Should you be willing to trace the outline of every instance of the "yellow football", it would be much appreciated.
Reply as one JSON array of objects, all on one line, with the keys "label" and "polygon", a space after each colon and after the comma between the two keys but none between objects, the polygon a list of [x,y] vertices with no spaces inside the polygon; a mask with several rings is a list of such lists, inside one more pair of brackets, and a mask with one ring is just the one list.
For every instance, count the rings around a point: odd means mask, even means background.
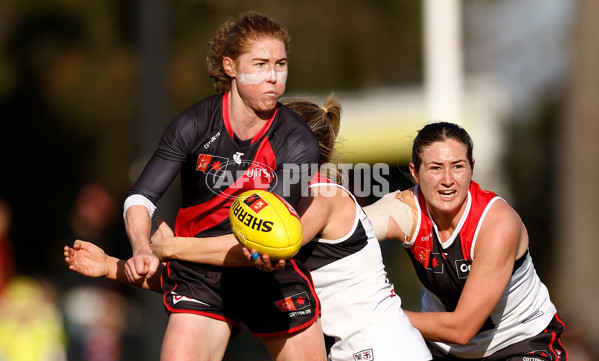
[{"label": "yellow football", "polygon": [[282,198],[275,194],[264,190],[250,190],[242,193],[235,199],[230,208],[229,217],[232,231],[239,242],[250,250],[256,249],[259,255],[267,254],[272,260],[288,259],[295,255],[301,246],[303,234],[300,219],[294,208]]}]

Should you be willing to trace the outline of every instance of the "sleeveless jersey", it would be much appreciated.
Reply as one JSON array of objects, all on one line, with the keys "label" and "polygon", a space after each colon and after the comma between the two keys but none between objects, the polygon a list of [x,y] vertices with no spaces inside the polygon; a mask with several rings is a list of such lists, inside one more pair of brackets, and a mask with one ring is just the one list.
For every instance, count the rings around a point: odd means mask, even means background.
[{"label": "sleeveless jersey", "polygon": [[394,292],[393,285],[389,282],[384,266],[380,246],[376,238],[370,221],[351,193],[340,185],[316,175],[310,185],[311,188],[326,186],[340,187],[351,197],[356,205],[355,217],[352,229],[343,237],[335,240],[316,238],[302,247],[299,253],[299,258],[310,270],[317,294],[321,302],[322,311],[321,321],[324,334],[335,340],[329,352],[329,360],[366,360],[385,361],[408,360],[413,361],[430,360],[431,356],[421,335],[412,325],[402,309],[400,297]]},{"label": "sleeveless jersey", "polygon": [[318,164],[319,150],[317,140],[304,120],[288,108],[279,104],[266,124],[251,140],[241,141],[234,135],[228,112],[228,93],[209,97],[189,107],[173,120],[164,133],[157,149],[129,194],[141,194],[156,203],[180,170],[182,205],[178,213],[174,231],[177,236],[213,236],[231,233],[228,217],[229,209],[234,197],[248,189],[267,189],[283,197],[293,206],[297,206],[303,190],[314,172],[312,164]]},{"label": "sleeveless jersey", "polygon": [[[478,233],[488,211],[495,201],[504,201],[494,193],[482,190],[478,184],[472,181],[469,190],[466,209],[452,236],[443,243],[440,242],[436,226],[429,213],[421,190],[416,185],[414,193],[418,214],[416,230],[409,243],[404,244],[420,281],[425,287],[422,303],[422,312],[451,312],[455,309],[470,270]],[[547,289],[537,275],[528,251],[525,255],[516,261],[511,279],[502,296],[478,334],[465,346],[435,342],[438,346],[455,356],[466,358],[478,358],[490,355],[510,345],[536,335],[548,325],[556,312],[556,308],[550,300]]]}]

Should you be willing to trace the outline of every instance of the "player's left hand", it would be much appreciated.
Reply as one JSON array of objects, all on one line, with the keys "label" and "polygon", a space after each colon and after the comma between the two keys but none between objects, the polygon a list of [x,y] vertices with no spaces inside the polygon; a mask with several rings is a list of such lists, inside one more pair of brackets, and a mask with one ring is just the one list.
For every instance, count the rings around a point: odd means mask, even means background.
[{"label": "player's left hand", "polygon": [[243,252],[247,259],[253,262],[256,267],[261,270],[265,272],[269,272],[281,270],[285,265],[286,260],[279,260],[273,264],[268,255],[259,255],[255,249],[250,250],[244,247]]},{"label": "player's left hand", "polygon": [[168,226],[166,222],[159,217],[157,217],[156,220],[157,227],[156,231],[152,235],[150,241],[150,247],[152,251],[161,261],[165,261],[173,258],[173,248],[174,244],[173,240],[175,236],[173,230]]}]

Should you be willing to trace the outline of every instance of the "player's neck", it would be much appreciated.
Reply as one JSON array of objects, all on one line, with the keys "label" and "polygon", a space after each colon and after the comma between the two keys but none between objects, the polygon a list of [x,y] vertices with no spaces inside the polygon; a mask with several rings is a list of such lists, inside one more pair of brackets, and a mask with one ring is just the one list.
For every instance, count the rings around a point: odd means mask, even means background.
[{"label": "player's neck", "polygon": [[235,134],[239,138],[242,140],[246,140],[251,138],[267,123],[269,114],[257,114],[252,108],[248,106],[240,99],[236,99],[232,96],[229,100],[229,116],[231,125]]}]

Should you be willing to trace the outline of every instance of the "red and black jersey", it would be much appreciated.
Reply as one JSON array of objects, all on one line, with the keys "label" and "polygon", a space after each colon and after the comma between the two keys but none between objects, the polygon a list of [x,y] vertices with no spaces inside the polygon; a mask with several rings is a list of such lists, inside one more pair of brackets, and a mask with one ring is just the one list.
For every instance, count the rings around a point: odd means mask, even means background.
[{"label": "red and black jersey", "polygon": [[[302,118],[285,106],[278,104],[264,126],[252,139],[241,140],[234,134],[228,111],[228,93],[207,98],[189,107],[176,117],[164,132],[157,149],[129,194],[140,194],[156,203],[176,176],[180,172],[182,201],[174,229],[176,235],[203,237],[230,234],[229,209],[236,196],[249,189],[267,189],[283,197],[295,207],[317,167],[319,159],[319,147],[315,136]],[[165,306],[169,312],[194,313],[228,322],[238,331],[239,323],[245,323],[253,334],[263,336],[289,333],[307,327],[318,319],[320,307],[309,272],[302,264],[290,260],[281,271],[270,273],[263,272],[254,267],[218,267],[177,260],[168,261],[162,276]],[[242,297],[247,287],[255,287],[259,284],[258,297],[250,303]],[[291,307],[293,300],[302,301],[301,309]],[[289,305],[284,310],[281,305]]]},{"label": "red and black jersey", "polygon": [[319,148],[315,136],[302,118],[285,106],[279,103],[265,125],[251,140],[241,140],[234,135],[228,112],[228,94],[209,97],[189,107],[174,119],[165,131],[157,149],[141,175],[132,188],[130,194],[141,194],[156,203],[180,170],[181,178],[182,204],[177,217],[174,233],[178,236],[215,236],[231,232],[228,217],[229,209],[234,197],[248,189],[267,189],[283,197],[295,207],[314,172],[319,159]]}]

